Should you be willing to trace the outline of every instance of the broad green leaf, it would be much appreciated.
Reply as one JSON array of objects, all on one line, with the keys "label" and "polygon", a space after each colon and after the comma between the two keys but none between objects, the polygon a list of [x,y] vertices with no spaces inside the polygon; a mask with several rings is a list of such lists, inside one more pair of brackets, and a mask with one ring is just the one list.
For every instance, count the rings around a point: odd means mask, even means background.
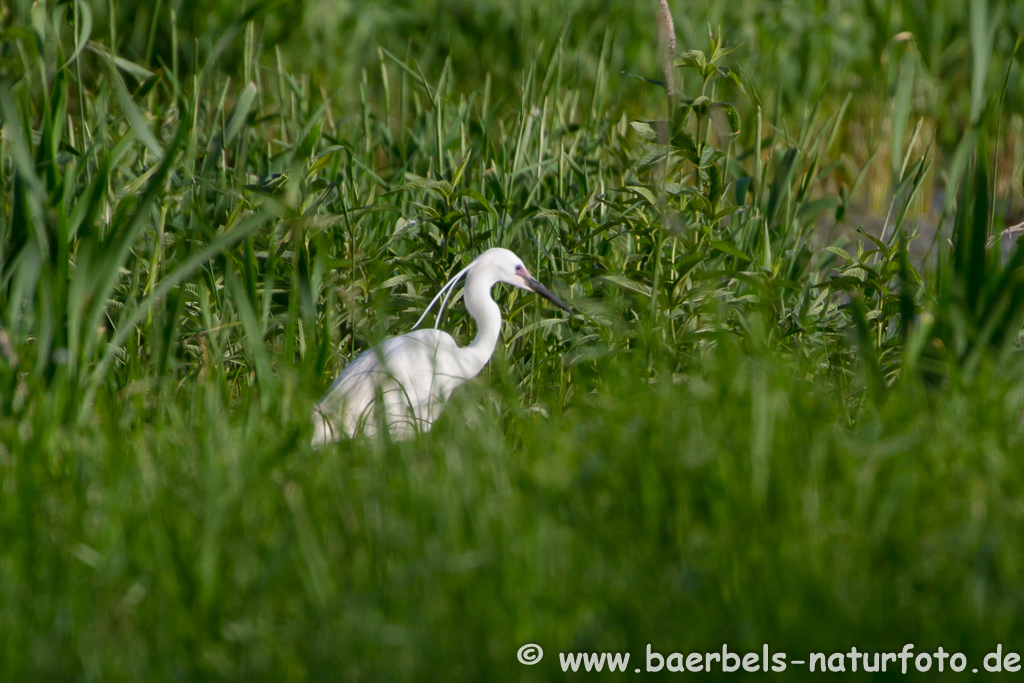
[{"label": "broad green leaf", "polygon": [[715,249],[723,252],[732,256],[743,260],[750,261],[750,257],[743,253],[742,251],[732,244],[721,240],[710,240],[710,246]]},{"label": "broad green leaf", "polygon": [[636,282],[622,275],[605,275],[602,279],[617,285],[623,288],[640,294],[647,297],[651,297],[652,293],[650,286]]},{"label": "broad green leaf", "polygon": [[850,254],[845,250],[839,247],[833,246],[825,246],[825,250],[833,253],[848,261],[852,262],[853,260]]},{"label": "broad green leaf", "polygon": [[657,133],[653,127],[647,122],[636,120],[630,122],[631,127],[646,140],[650,142],[655,142],[658,137]]},{"label": "broad green leaf", "polygon": [[225,145],[230,145],[239,133],[247,118],[257,95],[257,89],[255,83],[249,83],[243,90],[235,104],[229,116],[225,131]]}]

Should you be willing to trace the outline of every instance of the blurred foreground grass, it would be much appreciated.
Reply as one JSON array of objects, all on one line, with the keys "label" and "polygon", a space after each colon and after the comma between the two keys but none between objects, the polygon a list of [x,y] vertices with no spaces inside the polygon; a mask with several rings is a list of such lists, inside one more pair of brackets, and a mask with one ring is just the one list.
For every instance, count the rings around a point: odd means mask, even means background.
[{"label": "blurred foreground grass", "polygon": [[[629,651],[637,662],[649,642],[662,651],[759,650],[763,641],[795,658],[810,651],[895,651],[905,643],[966,653],[974,665],[1000,641],[1009,650],[1020,638],[1022,497],[1019,365],[982,376],[977,389],[932,396],[897,390],[883,408],[866,412],[851,429],[829,391],[799,378],[807,369],[726,347],[705,360],[705,374],[680,383],[647,384],[617,363],[604,396],[579,396],[562,416],[547,421],[516,409],[515,392],[496,382],[466,387],[428,438],[399,446],[347,445],[318,454],[304,448],[306,405],[286,392],[263,409],[231,410],[211,386],[193,387],[144,428],[113,404],[98,412],[87,428],[59,431],[25,442],[4,422],[5,460],[17,462],[17,482],[5,492],[2,633],[7,678],[94,679],[435,680],[538,680],[560,678],[558,651]],[[529,670],[514,660],[519,645],[540,642],[548,656]]]},{"label": "blurred foreground grass", "polygon": [[[820,246],[822,225],[845,224],[870,175],[851,146],[872,143],[863,126],[877,120],[851,95],[804,90],[769,69],[772,49],[747,57],[680,19],[676,95],[618,71],[661,79],[652,27],[639,22],[635,68],[610,24],[607,41],[556,40],[467,87],[456,60],[442,65],[427,49],[375,53],[346,91],[335,95],[268,45],[291,11],[254,5],[214,38],[195,22],[218,21],[220,6],[175,22],[145,22],[143,5],[113,3],[118,22],[87,3],[15,5],[0,54],[0,660],[4,680],[526,680],[559,678],[559,651],[671,651],[758,650],[763,642],[792,653],[944,647],[978,661],[998,643],[1020,650],[1024,507],[1020,467],[1024,365],[1017,349],[1024,306],[1024,254],[995,238],[1013,222],[1019,173],[1019,59],[1004,24],[1020,20],[1015,4],[931,14],[969,32],[972,73],[950,93],[965,109],[936,123],[954,132],[934,139],[907,83],[875,100],[898,131],[884,147],[886,232]],[[386,335],[405,332],[443,282],[489,245],[510,247],[581,314],[571,320],[554,317],[535,299],[498,291],[507,326],[488,372],[456,394],[433,432],[407,444],[355,441],[316,452],[309,449],[311,404],[348,360]],[[922,197],[938,176],[946,195],[940,214],[954,229],[949,241],[917,233]],[[530,669],[514,660],[522,643],[540,642],[548,657]],[[442,324],[465,341],[473,328],[458,304]],[[917,270],[907,255],[913,240],[927,240],[932,258]],[[863,78],[884,91],[866,65],[835,76]],[[864,22],[880,35],[891,29],[881,14]],[[755,15],[745,27],[772,27],[772,17]],[[493,5],[518,28],[511,5]]]}]

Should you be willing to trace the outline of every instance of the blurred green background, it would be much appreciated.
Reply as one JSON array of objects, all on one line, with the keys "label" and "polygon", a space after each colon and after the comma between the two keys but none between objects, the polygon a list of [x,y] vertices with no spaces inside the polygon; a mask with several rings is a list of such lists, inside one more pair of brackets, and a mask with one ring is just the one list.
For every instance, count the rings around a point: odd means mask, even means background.
[{"label": "blurred green background", "polygon": [[[153,68],[177,66],[183,74],[203,71],[237,76],[245,55],[239,30],[251,20],[268,67],[280,64],[309,80],[309,87],[349,106],[358,104],[361,84],[376,90],[381,84],[373,75],[381,60],[380,48],[414,62],[428,74],[437,74],[448,62],[452,93],[479,92],[489,79],[499,101],[515,105],[528,68],[550,60],[557,45],[565,46],[562,66],[567,80],[587,98],[600,78],[609,101],[632,117],[648,114],[653,93],[624,72],[655,78],[659,72],[655,2],[565,2],[485,0],[478,2],[368,2],[299,0],[234,3],[156,0],[149,2],[91,2],[95,38],[128,59]],[[817,99],[835,109],[850,95],[850,124],[856,135],[842,138],[838,145],[859,165],[866,165],[875,151],[883,158],[911,120],[923,122],[925,137],[949,155],[971,120],[971,84],[979,35],[993,42],[986,74],[994,90],[1017,37],[1024,28],[1024,6],[1000,0],[987,3],[985,26],[970,25],[971,3],[942,0],[855,0],[716,3],[699,1],[668,3],[675,17],[675,31],[682,48],[701,44],[710,27],[727,35],[745,72],[756,74],[754,89],[737,106],[762,107],[775,122],[796,126]],[[892,171],[882,163],[870,167],[862,199],[866,214],[883,213],[892,187]],[[1017,157],[1022,133],[1019,116],[1008,119],[1006,164]],[[1024,109],[1024,92],[1018,78],[1007,83],[1006,104],[1010,112]],[[12,0],[7,22],[29,23],[33,2]],[[1022,172],[1019,166],[1005,169],[1006,191],[1018,207],[1024,203],[1024,191],[1008,182]],[[921,209],[929,209],[934,190],[930,181],[921,199]],[[908,113],[895,113],[897,91]]]},{"label": "blurred green background", "polygon": [[[797,660],[812,651],[962,650],[973,667],[996,646],[1024,651],[1024,513],[1022,468],[1024,252],[1015,248],[1024,196],[1020,2],[673,2],[676,92],[667,97],[655,2],[173,2],[12,2],[0,7],[0,669],[3,680],[562,680],[558,652],[631,652],[631,671],[646,651],[759,651],[763,642]],[[446,279],[491,245],[512,248],[579,314],[568,320],[533,298],[496,288],[506,322],[491,366],[456,394],[433,431],[401,444],[354,439],[319,451],[309,447],[313,403],[351,358],[388,335],[405,333]],[[464,344],[475,329],[458,300],[440,325]],[[519,646],[539,642],[547,655],[533,668],[515,661]]]}]

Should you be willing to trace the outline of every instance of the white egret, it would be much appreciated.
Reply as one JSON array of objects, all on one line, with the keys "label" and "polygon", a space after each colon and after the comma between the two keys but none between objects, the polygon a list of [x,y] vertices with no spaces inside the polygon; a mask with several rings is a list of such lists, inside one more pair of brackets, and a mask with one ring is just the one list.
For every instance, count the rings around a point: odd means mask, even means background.
[{"label": "white egret", "polygon": [[[490,359],[499,336],[502,319],[500,309],[491,296],[492,285],[504,283],[540,294],[571,314],[571,309],[535,279],[513,252],[502,248],[493,248],[486,251],[451,279],[431,302],[411,332],[388,340],[362,354],[346,367],[314,409],[312,418],[314,425],[313,445],[322,445],[361,432],[369,436],[375,435],[381,418],[392,438],[401,439],[430,429],[454,389],[477,375]],[[446,295],[437,316],[438,322],[458,280],[464,276],[466,280],[464,295],[466,309],[478,325],[476,336],[468,346],[459,347],[450,335],[437,329],[415,329],[441,296]]]}]

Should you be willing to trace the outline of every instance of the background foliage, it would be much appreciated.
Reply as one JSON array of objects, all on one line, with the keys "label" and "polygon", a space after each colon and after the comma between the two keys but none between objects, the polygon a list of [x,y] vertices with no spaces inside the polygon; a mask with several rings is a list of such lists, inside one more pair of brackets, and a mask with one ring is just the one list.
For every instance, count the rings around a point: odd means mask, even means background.
[{"label": "background foliage", "polygon": [[[554,678],[558,651],[676,651],[773,648],[797,652],[944,646],[978,660],[996,644],[1019,640],[1021,376],[1022,258],[1014,243],[1021,202],[1020,9],[1015,3],[801,2],[675,7],[677,52],[659,55],[655,5],[571,3],[166,3],[15,3],[0,10],[0,539],[0,668],[9,679],[431,679],[442,669],[450,680]],[[515,292],[495,290],[507,320],[498,352],[484,376],[460,390],[434,430],[410,443],[347,442],[318,452],[309,449],[311,405],[348,360],[387,335],[406,332],[439,287],[487,246],[511,247],[579,313],[570,320]],[[513,660],[522,642],[541,642],[549,658],[529,670]],[[458,304],[441,324],[465,342],[474,330]]]}]

